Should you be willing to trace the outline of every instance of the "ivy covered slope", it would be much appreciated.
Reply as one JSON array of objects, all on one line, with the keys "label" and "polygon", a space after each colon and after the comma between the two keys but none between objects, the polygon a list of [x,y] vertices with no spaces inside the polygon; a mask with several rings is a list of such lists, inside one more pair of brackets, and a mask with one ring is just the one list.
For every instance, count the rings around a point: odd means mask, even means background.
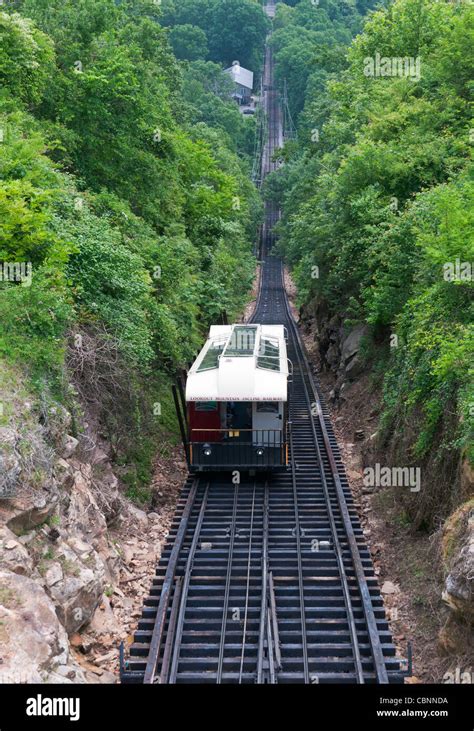
[{"label": "ivy covered slope", "polygon": [[[214,60],[191,77],[187,61],[177,61],[168,42],[169,32],[160,25],[160,6],[148,0],[23,0],[0,14],[0,263],[32,263],[32,276],[20,282],[3,275],[0,282],[0,357],[25,368],[41,392],[68,401],[68,381],[72,373],[76,389],[98,409],[113,441],[128,448],[154,434],[156,404],[168,389],[167,375],[192,357],[208,326],[226,311],[231,318],[243,305],[253,274],[252,242],[260,214],[259,198],[249,179],[250,131],[234,103],[211,88],[225,88],[225,76]],[[241,4],[255,6],[264,22],[263,10],[251,0]]]},{"label": "ivy covered slope", "polygon": [[[421,0],[396,0],[386,8],[370,13],[362,30],[344,53],[345,36],[360,22],[355,18],[348,23],[324,0],[315,7],[305,0],[293,8],[279,6],[274,41],[279,78],[299,77],[300,88],[289,82],[289,104],[298,128],[298,141],[288,142],[284,154],[287,164],[273,179],[268,192],[282,201],[281,247],[293,268],[303,304],[315,298],[350,321],[369,324],[373,347],[368,349],[379,372],[384,372],[384,409],[381,447],[384,454],[391,453],[395,465],[423,464],[427,489],[412,503],[417,523],[429,523],[452,508],[460,499],[460,474],[473,464],[474,389],[472,368],[474,349],[473,308],[474,273],[473,186],[469,161],[474,141],[470,113],[473,9],[468,4]],[[377,75],[377,58],[409,58],[408,72],[397,75]],[[299,73],[300,66],[307,69],[305,76]]]}]

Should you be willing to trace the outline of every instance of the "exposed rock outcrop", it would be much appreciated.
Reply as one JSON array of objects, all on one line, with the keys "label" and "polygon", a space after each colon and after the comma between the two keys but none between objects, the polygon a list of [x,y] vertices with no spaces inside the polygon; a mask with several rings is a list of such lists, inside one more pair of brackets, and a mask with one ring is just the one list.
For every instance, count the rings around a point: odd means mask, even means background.
[{"label": "exposed rock outcrop", "polygon": [[369,327],[361,322],[353,327],[345,326],[343,317],[339,315],[331,315],[324,303],[315,300],[306,305],[302,314],[302,318],[310,327],[316,342],[321,369],[331,371],[336,375],[336,381],[330,396],[336,401],[344,399],[347,387],[364,372],[365,366],[364,359],[360,356],[364,340],[369,335]]},{"label": "exposed rock outcrop", "polygon": [[86,682],[83,672],[70,657],[67,635],[57,616],[52,602],[38,582],[7,570],[0,570],[0,682],[11,683]]},{"label": "exposed rock outcrop", "polygon": [[5,525],[0,527],[0,568],[21,575],[29,575],[33,568],[33,561],[25,547],[19,541],[17,536]]},{"label": "exposed rock outcrop", "polygon": [[[88,434],[81,445],[81,437],[70,434],[72,416],[59,404],[34,404],[34,400],[22,403],[18,394],[25,392],[19,381],[14,389],[8,426],[0,427],[0,672],[4,682],[81,682],[93,681],[109,682],[114,677],[101,668],[82,669],[71,653],[67,637],[92,622],[97,608],[103,605],[105,588],[116,581],[122,563],[119,550],[111,539],[107,528],[117,519],[123,504],[117,479],[107,455]],[[18,374],[12,374],[12,384]]]},{"label": "exposed rock outcrop", "polygon": [[463,505],[449,518],[444,527],[442,543],[443,559],[446,575],[443,598],[456,617],[470,624],[474,623],[474,498]]},{"label": "exposed rock outcrop", "polygon": [[7,512],[9,515],[7,522],[8,528],[18,535],[28,531],[41,525],[55,512],[59,497],[56,485],[53,483],[27,495],[8,501]]},{"label": "exposed rock outcrop", "polygon": [[47,590],[54,602],[59,619],[69,634],[73,633],[90,621],[98,605],[104,591],[106,574],[104,562],[97,552],[88,544],[75,537],[70,537],[68,542],[61,541],[54,551],[54,559],[45,570],[45,581]]}]

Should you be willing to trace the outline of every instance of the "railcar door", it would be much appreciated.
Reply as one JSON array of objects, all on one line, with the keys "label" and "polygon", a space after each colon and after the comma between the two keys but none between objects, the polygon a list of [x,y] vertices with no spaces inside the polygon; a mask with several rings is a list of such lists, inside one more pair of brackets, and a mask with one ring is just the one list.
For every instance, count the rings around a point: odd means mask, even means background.
[{"label": "railcar door", "polygon": [[220,412],[218,407],[218,403],[214,401],[208,401],[204,402],[192,402],[188,403],[188,412],[190,432],[190,442],[214,442],[221,441],[222,437]]},{"label": "railcar door", "polygon": [[254,443],[258,446],[279,447],[283,440],[283,429],[284,421],[283,417],[284,411],[284,402],[271,401],[269,402],[254,402],[253,407],[253,438]]},{"label": "railcar door", "polygon": [[229,430],[228,434],[229,438],[241,442],[252,443],[252,404],[249,402],[228,402],[228,420]]}]

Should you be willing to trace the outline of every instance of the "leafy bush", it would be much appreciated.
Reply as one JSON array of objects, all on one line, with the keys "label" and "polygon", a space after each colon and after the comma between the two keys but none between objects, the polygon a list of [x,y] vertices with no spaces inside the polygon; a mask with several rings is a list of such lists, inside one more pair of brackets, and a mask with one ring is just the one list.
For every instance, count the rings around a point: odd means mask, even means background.
[{"label": "leafy bush", "polygon": [[[332,54],[318,48],[316,23],[329,22],[329,47],[337,48],[336,31],[343,18],[310,12],[305,0],[289,11],[280,5],[274,44],[280,80],[296,72],[299,58],[309,59],[296,96],[289,99],[293,111],[299,114],[299,141],[289,143],[284,153],[287,164],[269,180],[268,193],[283,206],[280,247],[292,265],[303,304],[315,296],[324,299],[333,313],[369,323],[378,343],[381,362],[386,363],[384,432],[401,441],[409,434],[411,456],[455,455],[468,448],[472,459],[474,399],[472,387],[474,256],[473,185],[470,179],[470,109],[469,40],[474,15],[468,6],[433,1],[399,0],[371,14],[348,50],[346,67],[334,70]],[[365,60],[378,54],[390,57],[420,56],[420,80],[396,77],[373,78],[364,76]],[[457,266],[464,265],[468,276],[451,279],[447,276]],[[389,348],[389,336],[398,336],[398,347]],[[303,42],[298,54],[293,54],[300,31]]]},{"label": "leafy bush", "polygon": [[[171,34],[159,24],[160,9],[149,0],[118,3],[113,0],[17,0],[14,11],[7,3],[0,17],[0,264],[32,263],[31,283],[0,281],[0,356],[25,367],[43,392],[52,389],[74,410],[68,379],[72,379],[83,403],[93,409],[119,456],[123,455],[128,468],[137,489],[149,479],[154,447],[165,431],[154,422],[153,405],[169,385],[170,375],[193,356],[210,324],[226,310],[233,314],[243,305],[254,265],[250,246],[261,211],[258,194],[248,177],[254,127],[227,98],[228,80],[214,63],[211,76],[227,89],[222,97],[209,86],[206,41],[216,59],[216,33],[220,25],[221,3],[213,5],[217,25],[208,37],[193,20]],[[252,0],[240,0],[227,8],[235,20],[254,20],[245,51],[259,63],[267,22],[260,6]],[[194,38],[192,50],[187,42],[186,57],[200,58],[199,94],[183,93],[183,67],[173,54],[168,35],[176,46]],[[167,428],[175,427],[167,409]]]}]

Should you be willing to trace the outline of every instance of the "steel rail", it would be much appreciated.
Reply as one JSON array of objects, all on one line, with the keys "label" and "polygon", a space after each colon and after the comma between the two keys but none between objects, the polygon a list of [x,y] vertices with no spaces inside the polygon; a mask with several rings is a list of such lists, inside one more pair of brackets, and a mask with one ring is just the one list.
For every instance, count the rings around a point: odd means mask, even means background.
[{"label": "steel rail", "polygon": [[256,681],[259,685],[264,682],[264,674],[263,670],[265,647],[265,637],[267,617],[267,584],[268,562],[268,543],[269,521],[269,494],[268,483],[265,483],[263,513],[263,530],[262,553],[261,559],[262,565],[261,599],[260,614],[259,637],[258,645],[257,668]]},{"label": "steel rail", "polygon": [[[319,394],[315,386],[308,360],[301,337],[291,313],[288,298],[285,291],[285,301],[290,323],[294,338],[295,349],[302,365],[301,373],[306,375],[312,391],[317,410],[318,422],[322,435],[336,491],[339,508],[341,514],[359,590],[373,658],[375,674],[378,682],[382,684],[388,683],[388,676],[369,589],[358,546],[333,451],[330,441]],[[315,444],[320,455],[319,446],[314,425],[314,418],[306,386],[304,383],[315,440]],[[324,463],[320,457],[321,472],[324,473]],[[284,286],[282,269],[282,286]],[[337,560],[342,559],[342,555]],[[362,677],[360,682],[364,682]]]},{"label": "steel rail", "polygon": [[155,677],[164,631],[170,597],[175,575],[177,565],[181,549],[187,530],[190,515],[195,501],[199,480],[195,479],[192,484],[190,490],[182,515],[179,528],[167,567],[159,602],[156,618],[153,629],[149,652],[144,677],[143,684],[151,684],[155,681]]},{"label": "steel rail", "polygon": [[305,684],[310,682],[307,642],[306,613],[305,608],[304,585],[301,551],[301,529],[298,508],[298,494],[296,470],[296,466],[294,457],[293,434],[291,429],[289,435],[290,443],[291,465],[294,508],[295,526],[295,532],[297,556],[298,578],[298,582],[300,602],[300,609],[302,640],[302,650]]},{"label": "steel rail", "polygon": [[348,623],[354,659],[355,670],[358,683],[364,683],[364,676],[354,614],[347,575],[345,569],[343,557],[343,552],[339,540],[335,518],[331,503],[327,481],[324,469],[324,463],[317,436],[314,420],[312,413],[312,406],[305,381],[303,365],[295,348],[297,355],[302,384],[309,414],[314,446],[320,471],[322,486],[335,554],[342,586],[344,602],[348,618]]},{"label": "steel rail", "polygon": [[241,684],[242,680],[244,662],[246,646],[246,640],[248,620],[248,611],[250,592],[250,582],[252,562],[253,525],[254,525],[255,502],[256,492],[256,483],[254,480],[253,489],[250,524],[249,531],[249,542],[247,568],[246,586],[245,605],[242,643],[242,647],[239,674],[239,684]]},{"label": "steel rail", "polygon": [[206,509],[210,483],[208,482],[205,489],[197,522],[194,531],[193,539],[189,551],[181,591],[179,609],[176,625],[176,634],[174,642],[173,653],[169,678],[164,677],[162,682],[175,683],[178,669],[185,615],[186,610],[186,606],[193,569],[195,556],[205,514]]},{"label": "steel rail", "polygon": [[222,679],[224,657],[225,653],[225,646],[227,625],[228,617],[227,617],[229,601],[233,558],[236,529],[239,488],[239,483],[234,486],[234,498],[232,518],[230,529],[229,548],[226,580],[223,609],[223,613],[221,631],[221,639],[220,643],[216,683],[220,683]]},{"label": "steel rail", "polygon": [[270,607],[272,626],[272,632],[274,640],[275,653],[276,669],[277,672],[282,668],[282,660],[281,656],[279,635],[278,626],[275,592],[274,587],[273,573],[269,572],[269,591]]},{"label": "steel rail", "polygon": [[183,583],[183,577],[179,576],[176,580],[168,625],[160,675],[160,685],[169,682],[169,671],[173,648],[173,642],[175,635],[178,611],[180,606]]}]

